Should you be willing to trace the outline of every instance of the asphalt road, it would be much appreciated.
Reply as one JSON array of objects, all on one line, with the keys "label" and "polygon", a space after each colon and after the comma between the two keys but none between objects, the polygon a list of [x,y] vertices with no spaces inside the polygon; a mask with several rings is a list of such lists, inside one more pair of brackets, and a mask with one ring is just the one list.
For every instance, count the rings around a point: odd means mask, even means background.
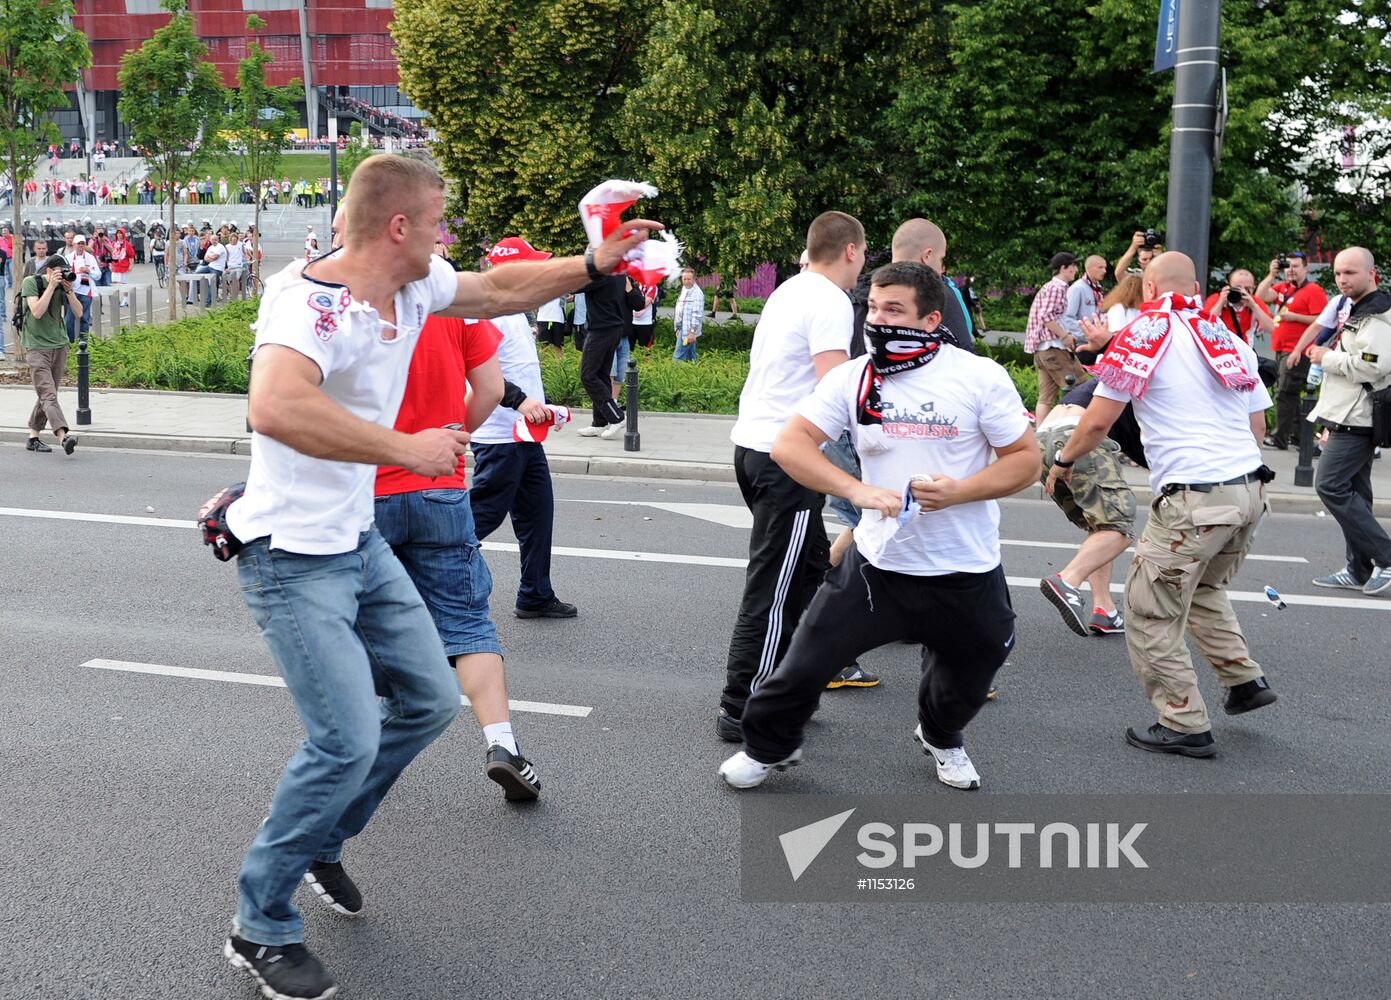
[{"label": "asphalt road", "polygon": [[[560,477],[557,546],[648,555],[637,559],[556,556],[557,591],[582,609],[573,622],[518,622],[510,613],[516,554],[488,550],[512,698],[593,708],[584,718],[519,712],[513,722],[545,785],[535,807],[511,808],[482,774],[482,736],[468,713],[407,772],[345,859],[368,898],[365,917],[349,922],[302,896],[309,944],[343,983],[347,1000],[429,997],[1060,997],[1383,998],[1391,995],[1387,905],[1113,904],[752,904],[741,901],[738,798],[714,774],[729,749],[711,730],[742,570],[700,562],[747,556],[737,490],[721,485]],[[238,596],[233,568],[215,564],[189,527],[33,517],[44,510],[186,521],[214,489],[243,476],[244,460],[107,451],[33,456],[10,444],[0,448],[0,586],[7,608],[0,707],[0,998],[253,998],[252,986],[220,959],[240,859],[302,729],[280,688],[84,668],[93,658],[269,675],[275,671]],[[1237,604],[1249,636],[1282,700],[1269,710],[1214,722],[1221,755],[1206,762],[1153,756],[1126,747],[1123,728],[1153,721],[1118,639],[1079,640],[1033,588],[1015,586],[1020,644],[998,679],[1001,695],[971,726],[967,741],[989,794],[1033,792],[1385,792],[1391,773],[1385,742],[1391,706],[1384,674],[1391,601],[1384,607]],[[829,693],[808,735],[806,763],[754,793],[963,795],[940,785],[907,737],[915,721],[916,655],[900,644],[864,658],[886,678],[877,690]],[[1312,595],[1309,577],[1340,566],[1341,540],[1331,519],[1277,514],[1264,526],[1256,552],[1290,561],[1250,561],[1235,588]],[[1079,537],[1050,505],[1025,500],[1004,505],[1003,537],[1021,542],[1074,544]],[[1007,574],[1034,579],[1064,563],[1068,550],[1020,544],[1004,547]],[[1193,830],[1194,853],[1211,837],[1242,837],[1242,830]],[[650,553],[691,555],[696,563],[655,562]],[[1210,703],[1219,697],[1210,671],[1201,674]]]}]

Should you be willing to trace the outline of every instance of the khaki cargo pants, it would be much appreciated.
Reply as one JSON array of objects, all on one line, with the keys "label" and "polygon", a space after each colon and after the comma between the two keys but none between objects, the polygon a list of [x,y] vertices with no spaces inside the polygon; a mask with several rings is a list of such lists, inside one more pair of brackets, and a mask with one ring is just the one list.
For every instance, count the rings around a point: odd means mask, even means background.
[{"label": "khaki cargo pants", "polygon": [[1262,482],[1214,487],[1211,492],[1182,491],[1156,498],[1125,583],[1126,642],[1135,672],[1164,725],[1185,734],[1210,731],[1210,721],[1185,640],[1185,628],[1214,669],[1225,689],[1263,676],[1260,666],[1250,658],[1248,646],[1224,589],[1236,575],[1250,549],[1261,519],[1268,509]]}]

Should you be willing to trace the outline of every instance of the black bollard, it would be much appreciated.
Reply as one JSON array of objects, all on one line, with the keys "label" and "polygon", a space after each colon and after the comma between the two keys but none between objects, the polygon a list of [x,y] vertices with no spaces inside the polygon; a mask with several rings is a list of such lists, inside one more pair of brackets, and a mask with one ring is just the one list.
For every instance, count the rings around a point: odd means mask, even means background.
[{"label": "black bollard", "polygon": [[1294,473],[1294,485],[1301,487],[1309,487],[1313,485],[1313,459],[1314,425],[1307,419],[1315,404],[1315,397],[1306,394],[1300,400],[1300,416],[1299,458]]},{"label": "black bollard", "polygon": [[624,450],[631,452],[640,451],[640,435],[638,429],[638,378],[636,361],[630,358],[628,364],[625,380],[626,392],[626,427],[624,437]]},{"label": "black bollard", "polygon": [[247,359],[248,389],[248,407],[245,428],[249,434],[253,429],[249,419],[249,391],[251,378],[253,355],[254,357],[254,346],[249,352]]},{"label": "black bollard", "polygon": [[89,400],[89,390],[90,362],[88,350],[88,344],[85,333],[78,332],[77,379],[78,405],[76,413],[76,425],[86,426],[91,424],[91,412]]}]

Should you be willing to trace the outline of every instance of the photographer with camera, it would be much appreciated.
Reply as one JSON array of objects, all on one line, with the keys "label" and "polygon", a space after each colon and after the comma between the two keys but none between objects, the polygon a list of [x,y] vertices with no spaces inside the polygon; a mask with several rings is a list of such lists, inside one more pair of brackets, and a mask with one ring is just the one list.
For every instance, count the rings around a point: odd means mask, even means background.
[{"label": "photographer with camera", "polygon": [[[1141,274],[1155,256],[1163,252],[1162,237],[1152,227],[1144,231],[1138,231],[1134,233],[1130,244],[1115,266],[1114,277],[1119,283],[1128,273]],[[1132,271],[1129,266],[1132,259],[1136,260],[1138,268]]]},{"label": "photographer with camera", "polygon": [[21,290],[26,312],[21,330],[21,342],[38,399],[28,422],[29,434],[26,449],[32,452],[51,452],[51,448],[40,440],[40,436],[46,425],[52,429],[68,455],[72,454],[77,442],[76,436],[68,434],[68,422],[59,404],[57,390],[66,366],[69,344],[61,308],[65,301],[70,315],[83,316],[83,305],[74,290],[77,277],[61,255],[53,255],[35,267],[36,273],[24,279]]},{"label": "photographer with camera", "polygon": [[[1275,353],[1279,377],[1276,392],[1276,423],[1274,432],[1264,438],[1264,445],[1283,451],[1297,441],[1300,398],[1308,378],[1309,362],[1307,357],[1291,356],[1307,327],[1314,322],[1327,303],[1326,293],[1319,285],[1309,279],[1307,262],[1303,253],[1296,251],[1271,260],[1269,271],[1255,291],[1256,298],[1276,306],[1276,325],[1271,337],[1271,349]],[[1276,281],[1283,271],[1286,281]]]},{"label": "photographer with camera", "polygon": [[1219,291],[1209,296],[1203,305],[1206,311],[1218,317],[1231,332],[1245,341],[1249,345],[1254,346],[1254,338],[1257,330],[1267,336],[1271,335],[1276,324],[1264,302],[1255,298],[1256,282],[1251,271],[1238,268],[1230,272],[1226,282]]}]

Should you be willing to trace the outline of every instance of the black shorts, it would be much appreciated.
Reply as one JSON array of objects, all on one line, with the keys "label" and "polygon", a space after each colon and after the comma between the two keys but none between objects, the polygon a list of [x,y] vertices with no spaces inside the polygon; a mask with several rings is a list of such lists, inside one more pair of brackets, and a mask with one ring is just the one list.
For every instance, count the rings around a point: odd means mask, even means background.
[{"label": "black shorts", "polygon": [[631,343],[636,346],[651,348],[654,342],[654,324],[633,324],[631,328]]},{"label": "black shorts", "polygon": [[564,346],[567,324],[560,322],[538,322],[538,340],[559,347]]}]

